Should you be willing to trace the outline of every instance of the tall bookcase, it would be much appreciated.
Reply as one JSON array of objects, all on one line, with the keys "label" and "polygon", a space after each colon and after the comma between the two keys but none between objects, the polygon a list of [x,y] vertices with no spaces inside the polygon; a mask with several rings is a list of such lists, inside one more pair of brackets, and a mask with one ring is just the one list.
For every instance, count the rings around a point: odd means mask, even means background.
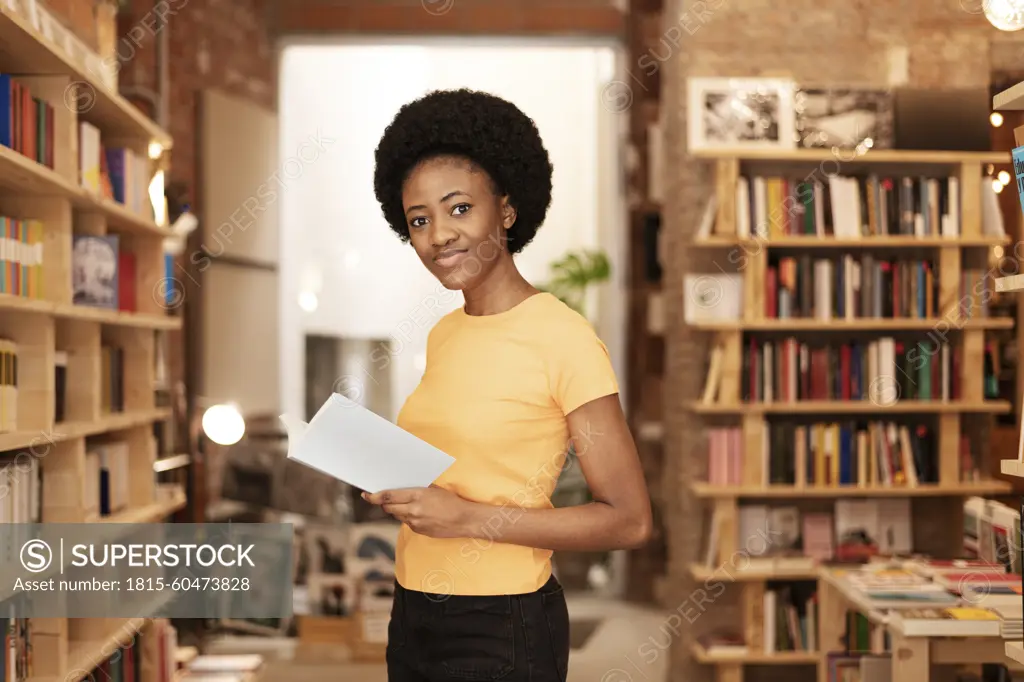
[{"label": "tall bookcase", "polygon": [[[965,294],[976,309],[971,316],[964,315],[964,273],[993,271],[990,261],[1010,240],[984,234],[982,182],[993,165],[1008,166],[1006,154],[883,150],[833,152],[826,149],[694,151],[714,167],[717,214],[712,234],[699,237],[689,246],[707,253],[708,279],[722,271],[742,279],[740,313],[730,319],[697,320],[691,324],[711,335],[714,349],[709,374],[715,374],[714,398],[697,401],[688,407],[710,428],[726,425],[740,430],[732,449],[739,450],[740,473],[727,484],[686,480],[690,493],[711,507],[714,529],[705,528],[705,536],[716,538],[709,563],[692,565],[691,574],[709,595],[737,587],[747,654],[715,654],[694,642],[691,653],[698,662],[715,666],[718,681],[741,682],[746,665],[817,665],[820,680],[827,679],[826,657],[819,651],[764,652],[764,594],[771,584],[787,582],[817,583],[817,562],[778,560],[750,562],[747,542],[740,537],[739,510],[747,503],[784,504],[805,511],[826,511],[839,499],[908,498],[912,511],[914,551],[941,557],[958,557],[962,542],[964,498],[1004,493],[1009,487],[986,472],[969,477],[962,473],[961,436],[1011,408],[1006,401],[986,400],[983,373],[986,331],[1014,327],[1014,319],[977,316],[978,292]],[[752,368],[748,349],[753,341],[794,339],[796,344],[870,343],[882,337],[897,337],[911,349],[930,335],[949,342],[956,393],[907,396],[890,388],[880,396],[862,384],[875,381],[863,374],[859,392],[846,386],[847,400],[808,399],[816,389],[786,387],[791,398],[764,401],[763,392],[751,399],[749,387],[763,367]],[[794,231],[780,232],[777,225],[759,229],[752,210],[748,219],[738,207],[737,190],[743,177],[753,193],[753,178],[786,177],[827,186],[832,177],[916,178],[957,178],[960,222],[955,232],[929,233],[927,218],[922,233],[880,228],[877,193],[872,207],[862,204],[863,225],[871,224],[868,234],[820,233],[788,202],[766,207],[766,218],[774,224],[788,220],[783,214],[800,215]],[[842,484],[805,475],[785,484],[773,484],[766,453],[766,424],[845,421],[927,423],[935,442],[931,482],[885,482],[875,470],[868,481],[855,465]],[[859,263],[865,253],[881,260],[915,259],[931,263],[927,276],[934,287],[914,288],[914,301],[935,300],[925,314],[887,311],[884,317],[839,314],[825,320],[805,310],[786,317],[770,306],[769,268],[779,256],[839,262],[848,255]],[[830,306],[844,287],[841,280],[825,298]],[[798,458],[791,442],[782,448],[785,457]],[[721,289],[711,295],[715,305],[726,295]],[[840,266],[826,276],[836,282]],[[696,305],[689,291],[684,305]],[[842,369],[823,370],[832,377]]]},{"label": "tall bookcase", "polygon": [[[993,107],[994,111],[1024,110],[1024,81],[995,95],[993,99]],[[1020,478],[1024,478],[1024,426],[1024,412],[1018,426],[1022,429],[1017,458],[1002,460],[1000,468],[1004,475]],[[996,291],[1017,295],[1024,290],[1024,278],[1019,274],[999,278],[996,282]],[[1006,642],[1005,652],[1008,659],[1019,665],[1024,665],[1024,642]],[[1024,126],[1014,129],[1014,140],[1017,147],[1024,146]],[[1018,175],[1022,172],[1014,167],[1011,171],[1011,176],[1019,181]],[[1020,530],[1024,531],[1024,513],[1021,517]],[[1011,155],[1004,153],[1007,163],[1012,159]],[[1024,553],[1024,547],[1011,549]],[[1020,508],[1024,512],[1024,498],[1022,498]],[[1024,210],[1024,196],[1020,207]]]},{"label": "tall bookcase", "polygon": [[[3,287],[0,296],[0,338],[16,346],[16,363],[5,364],[3,399],[6,403],[0,448],[9,500],[33,500],[21,509],[7,507],[7,520],[53,523],[141,523],[162,521],[186,503],[181,487],[157,485],[153,466],[158,454],[154,425],[171,417],[171,411],[157,406],[154,396],[156,335],[181,327],[181,318],[168,314],[163,243],[172,231],[156,222],[144,189],[134,206],[88,190],[80,174],[80,121],[96,127],[103,147],[129,149],[148,167],[139,177],[152,178],[167,159],[172,139],[73,55],[69,42],[55,40],[53,28],[19,12],[25,3],[0,3],[0,72],[24,88],[36,102],[26,99],[16,117],[10,109],[0,112],[10,144],[0,146],[0,216],[4,216]],[[151,612],[140,603],[136,618],[104,619],[30,618],[32,668],[27,679],[72,682],[84,679],[144,627]],[[125,280],[135,293],[134,311],[75,305],[72,294],[73,238],[77,235],[118,235],[120,251],[134,255],[134,278]],[[91,451],[115,443],[126,456],[103,465],[122,481],[116,511],[96,510],[97,491],[89,488]],[[120,371],[111,371],[109,348],[118,348]],[[30,143],[14,141],[31,119]],[[18,221],[34,221],[35,229],[17,233]],[[0,97],[10,102],[10,90]]]}]

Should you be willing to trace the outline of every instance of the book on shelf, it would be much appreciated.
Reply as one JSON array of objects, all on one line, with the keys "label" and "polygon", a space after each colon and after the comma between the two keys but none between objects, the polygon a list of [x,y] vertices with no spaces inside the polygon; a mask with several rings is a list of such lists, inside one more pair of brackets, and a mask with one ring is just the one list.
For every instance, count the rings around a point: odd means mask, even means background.
[{"label": "book on shelf", "polygon": [[[42,521],[43,489],[43,469],[38,455],[34,456],[31,450],[0,452],[0,518],[0,523],[38,523]],[[41,444],[35,451],[43,455],[43,448]]]},{"label": "book on shelf", "polygon": [[19,375],[19,347],[17,343],[9,339],[0,338],[0,432],[12,432],[17,430],[18,416],[19,388],[20,384]]},{"label": "book on shelf", "polygon": [[72,251],[72,279],[73,303],[116,310],[119,304],[119,237],[115,235],[74,235]]},{"label": "book on shelf", "polygon": [[1011,153],[1012,162],[1014,170],[1015,183],[1018,194],[1018,198],[1023,212],[1024,210],[1024,146],[1018,146],[1013,149]]},{"label": "book on shelf", "polygon": [[151,668],[151,674],[147,675],[144,682],[175,682],[178,678],[177,674],[178,668],[177,662],[178,640],[178,634],[176,628],[165,618],[155,618],[144,632],[142,638],[156,643],[150,650],[156,653]]},{"label": "book on shelf", "polygon": [[[708,433],[708,483],[715,486],[738,486],[749,480],[742,469],[749,456],[760,457],[760,479],[751,484],[762,486],[792,486],[799,489],[828,487],[897,488],[939,484],[939,449],[934,427],[924,423],[874,420],[839,419],[799,423],[764,420],[760,428],[762,438],[759,452],[747,453],[745,447],[752,443],[742,438],[739,427],[712,427]],[[961,469],[961,480],[975,480],[978,466],[971,440],[965,435],[960,438],[958,463]]]},{"label": "book on shelf", "polygon": [[29,219],[18,219],[0,215],[0,294],[4,294],[35,299],[42,299],[44,295],[43,265],[44,259],[44,227],[40,221]]},{"label": "book on shelf", "polygon": [[967,557],[1003,565],[1004,572],[1021,575],[1022,569],[1020,558],[1021,539],[1020,528],[1020,511],[1000,502],[973,496],[963,502],[964,525],[963,530],[963,553]]},{"label": "book on shelf", "polygon": [[864,342],[812,342],[792,337],[772,340],[761,339],[751,336],[742,355],[742,399],[747,402],[850,401],[871,401],[883,408],[900,400],[947,401],[960,399],[961,350],[945,341],[906,342],[890,337],[883,337]]},{"label": "book on shelf", "polygon": [[[742,570],[807,571],[820,564],[835,561],[862,561],[879,554],[896,555],[910,553],[913,544],[910,501],[904,498],[836,500],[833,513],[819,510],[802,512],[795,505],[777,505],[747,504],[739,507],[735,542],[739,552],[744,554]],[[705,567],[715,568],[721,542],[718,526],[721,522],[712,511],[712,527],[709,532],[705,555]],[[741,568],[734,557],[725,557]]]},{"label": "book on shelf", "polygon": [[707,482],[713,485],[722,486],[738,486],[742,484],[742,460],[743,456],[742,437],[742,430],[738,427],[712,427],[705,430],[708,447],[708,470]]},{"label": "book on shelf", "polygon": [[[855,239],[874,236],[929,237],[957,238],[961,235],[961,191],[959,177],[889,176],[872,173],[860,175],[834,175],[824,179],[802,177],[795,175],[749,175],[738,178],[735,192],[737,237],[744,239],[755,238],[770,241],[774,238],[800,236],[823,238]],[[985,197],[986,187],[995,199],[990,183],[982,182],[983,234],[996,236],[1004,233],[998,213],[984,208],[992,199]]]},{"label": "book on shelf", "polygon": [[48,168],[54,168],[54,108],[50,103],[32,94],[32,89],[16,76],[8,74],[0,74],[0,144]]},{"label": "book on shelf", "polygon": [[[0,524],[18,524],[41,523],[43,519],[42,512],[45,495],[43,483],[43,469],[39,458],[46,454],[45,445],[40,444],[27,450],[0,452]],[[20,543],[13,532],[0,536],[0,565],[19,561]]]},{"label": "book on shelf", "polygon": [[30,618],[13,618],[14,609],[12,605],[8,617],[0,617],[0,630],[3,634],[3,649],[4,653],[3,662],[0,666],[0,681],[7,682],[21,682],[29,679],[36,673],[36,667],[33,655],[33,625]]},{"label": "book on shelf", "polygon": [[101,413],[119,413],[125,411],[124,392],[124,349],[118,346],[109,345],[105,343],[101,347],[101,409]]},{"label": "book on shelf", "polygon": [[99,444],[89,444],[86,453],[86,461],[82,495],[84,502],[86,521],[91,521],[117,513],[127,508],[129,504],[129,450],[127,442],[107,442]]},{"label": "book on shelf", "polygon": [[933,260],[904,258],[882,258],[871,252],[827,257],[810,256],[770,256],[764,277],[765,305],[764,316],[770,319],[812,319],[821,321],[852,320],[865,318],[945,320],[947,326],[969,318],[988,317],[993,281],[991,274],[981,270],[967,269],[961,273],[956,308],[942,311],[939,304],[939,267]]},{"label": "book on shelf", "polygon": [[103,144],[99,128],[86,121],[80,121],[78,134],[79,154],[79,179],[81,186],[94,195],[111,200],[126,207],[132,213],[152,218],[153,213],[149,195],[151,168],[148,157],[131,149],[122,147],[109,147]]},{"label": "book on shelf", "polygon": [[54,354],[54,415],[55,423],[61,423],[65,421],[67,414],[66,409],[67,403],[66,399],[67,387],[68,352],[63,350],[56,350]]},{"label": "book on shelf", "polygon": [[137,312],[136,289],[135,285],[137,271],[135,254],[124,250],[119,250],[118,257],[118,282],[117,286],[118,296],[118,310],[132,312]]},{"label": "book on shelf", "polygon": [[766,589],[763,598],[763,620],[762,641],[764,653],[791,652],[813,652],[817,650],[817,609],[816,588],[815,584],[796,583],[779,587]]},{"label": "book on shelf", "polygon": [[107,167],[114,200],[127,208],[133,213],[153,218],[153,211],[149,196],[149,188],[151,176],[151,169],[149,157],[127,148],[106,148],[104,157]]},{"label": "book on shelf", "polygon": [[721,386],[723,364],[725,360],[725,350],[723,344],[715,344],[710,351],[709,364],[709,368],[705,375],[706,379],[701,401],[705,404],[714,404],[718,399]]}]

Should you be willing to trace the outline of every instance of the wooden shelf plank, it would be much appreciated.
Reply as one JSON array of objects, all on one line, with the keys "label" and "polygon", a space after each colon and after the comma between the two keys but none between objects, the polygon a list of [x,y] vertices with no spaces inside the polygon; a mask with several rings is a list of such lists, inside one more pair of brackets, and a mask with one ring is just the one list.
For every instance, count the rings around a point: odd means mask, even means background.
[{"label": "wooden shelf plank", "polygon": [[59,304],[43,300],[32,299],[5,294],[0,294],[0,311],[19,311],[53,315],[60,318],[93,321],[106,325],[135,327],[166,330],[180,329],[182,325],[182,318],[177,316],[148,314],[106,309],[88,306],[69,304]]},{"label": "wooden shelf plank", "polygon": [[1015,275],[995,278],[995,290],[999,293],[1024,291],[1024,275]]},{"label": "wooden shelf plank", "polygon": [[62,198],[68,200],[78,209],[102,214],[114,230],[168,237],[173,234],[169,227],[161,227],[148,217],[137,214],[126,207],[110,199],[94,195],[63,177],[55,171],[42,165],[7,147],[0,145],[0,189],[19,195]]},{"label": "wooden shelf plank", "polygon": [[174,316],[138,313],[110,310],[88,306],[72,305],[56,305],[54,311],[54,315],[63,318],[95,321],[105,325],[136,327],[167,330],[180,329],[182,325],[182,318]]},{"label": "wooden shelf plank", "polygon": [[694,150],[690,152],[695,158],[716,159],[736,159],[744,161],[815,162],[828,161],[866,163],[905,164],[959,164],[971,162],[999,164],[1011,164],[1010,152],[987,152],[871,149],[860,155],[851,149],[834,151],[830,149],[794,149],[788,150],[732,148],[734,149]]},{"label": "wooden shelf plank", "polygon": [[710,404],[698,402],[690,402],[690,409],[697,414],[749,414],[753,413],[826,414],[933,413],[1008,413],[1011,407],[1009,401],[993,400],[977,402],[953,401],[946,402],[938,401],[899,400],[893,403],[880,405],[868,400],[849,401],[806,401],[762,403]]},{"label": "wooden shelf plank", "polygon": [[1011,240],[1007,237],[995,237],[987,236],[954,238],[950,237],[923,237],[883,236],[854,238],[816,237],[803,237],[799,236],[745,239],[715,235],[690,242],[689,246],[696,248],[723,248],[744,247],[749,249],[764,248],[841,248],[845,249],[860,248],[895,248],[974,247],[990,247],[1009,244]]},{"label": "wooden shelf plank", "polygon": [[156,502],[142,507],[132,508],[98,519],[99,522],[124,524],[147,523],[161,521],[168,516],[181,509],[186,505],[186,496],[184,490],[179,486],[169,486],[165,493],[159,494]]},{"label": "wooden shelf plank", "polygon": [[43,451],[50,444],[81,437],[91,436],[141,425],[168,418],[172,412],[168,407],[149,410],[142,410],[124,413],[106,415],[97,421],[83,422],[63,422],[55,424],[52,428],[44,432],[36,431],[25,431],[0,433],[0,451],[23,449],[30,449],[34,451]]},{"label": "wooden shelf plank", "polygon": [[694,579],[702,582],[713,578],[720,581],[729,582],[752,582],[774,580],[816,580],[819,576],[819,571],[817,567],[806,569],[792,569],[782,566],[765,569],[749,569],[727,568],[713,569],[697,564],[692,564],[689,569]]},{"label": "wooden shelf plank", "polygon": [[994,110],[998,111],[1003,110],[1020,110],[1024,109],[1024,82],[1020,82],[1007,89],[1000,92],[993,96],[992,105]]},{"label": "wooden shelf plank", "polygon": [[701,482],[692,484],[691,489],[698,498],[818,498],[895,497],[963,497],[977,495],[1009,493],[1013,488],[1007,482],[994,480],[980,482],[966,482],[955,485],[943,485],[925,484],[914,487],[849,486],[810,486],[801,488],[787,485],[757,486],[719,486]]},{"label": "wooden shelf plank", "polygon": [[798,664],[817,665],[821,659],[820,655],[815,652],[777,652],[773,653],[753,652],[741,655],[728,654],[716,655],[710,655],[701,645],[694,645],[692,651],[694,658],[702,664],[721,664],[778,665],[794,665]]},{"label": "wooden shelf plank", "polygon": [[42,76],[65,75],[82,84],[88,90],[79,102],[67,102],[79,106],[80,116],[96,124],[107,137],[133,138],[159,142],[166,150],[172,147],[172,139],[169,134],[90,72],[86,66],[75,63],[57,46],[38,32],[27,19],[12,10],[5,3],[0,6],[0,71],[25,75],[38,75]]},{"label": "wooden shelf plank", "polygon": [[698,321],[692,324],[693,328],[710,331],[736,331],[740,330],[761,331],[807,331],[822,332],[930,330],[942,327],[944,332],[954,329],[984,329],[988,330],[1011,329],[1015,326],[1015,319],[1008,317],[992,317],[961,320],[942,318],[922,319],[900,318],[878,318],[822,320],[812,319],[768,319],[749,321]]},{"label": "wooden shelf plank", "polygon": [[1019,664],[1024,665],[1024,643],[1020,642],[1005,642],[1005,655],[1011,660]]},{"label": "wooden shelf plank", "polygon": [[[87,679],[92,679],[91,674],[101,663],[115,653],[118,648],[129,645],[135,637],[153,616],[141,616],[130,618],[89,619],[98,623],[95,633],[91,633],[88,640],[70,640],[67,660],[68,670],[59,676],[35,676],[28,678],[26,682],[80,682]],[[145,613],[156,614],[174,596],[170,593],[166,592],[154,598],[139,610]]]}]

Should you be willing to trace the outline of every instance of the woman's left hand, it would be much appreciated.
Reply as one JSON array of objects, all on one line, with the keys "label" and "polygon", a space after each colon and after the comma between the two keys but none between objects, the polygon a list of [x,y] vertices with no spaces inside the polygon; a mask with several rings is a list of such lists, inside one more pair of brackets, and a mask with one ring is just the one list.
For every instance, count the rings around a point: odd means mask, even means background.
[{"label": "woman's left hand", "polygon": [[374,494],[363,492],[362,498],[373,504],[380,505],[383,510],[407,525],[416,533],[436,538],[460,538],[469,536],[468,531],[472,502],[440,487],[431,486],[424,488],[412,488],[387,490]]}]

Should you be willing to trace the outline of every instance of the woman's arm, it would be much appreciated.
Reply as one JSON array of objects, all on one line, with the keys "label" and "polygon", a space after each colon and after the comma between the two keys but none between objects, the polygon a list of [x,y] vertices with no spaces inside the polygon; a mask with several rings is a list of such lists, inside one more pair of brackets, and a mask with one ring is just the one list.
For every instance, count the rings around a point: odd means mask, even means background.
[{"label": "woman's arm", "polygon": [[566,417],[581,467],[594,501],[584,505],[553,509],[524,508],[513,502],[498,507],[465,499],[448,490],[437,487],[390,490],[362,496],[370,503],[382,505],[383,509],[417,533],[440,538],[472,538],[558,551],[599,551],[639,547],[649,540],[652,525],[649,495],[634,443],[620,406],[618,395],[614,394],[591,401],[574,410]]},{"label": "woman's arm", "polygon": [[650,537],[652,525],[650,499],[635,445],[621,409],[618,395],[609,395],[582,405],[567,416],[568,425],[581,468],[594,501],[583,505],[552,509],[525,509],[512,504],[498,507],[470,501],[465,522],[467,537],[558,551],[599,551],[634,548],[645,544]]}]

